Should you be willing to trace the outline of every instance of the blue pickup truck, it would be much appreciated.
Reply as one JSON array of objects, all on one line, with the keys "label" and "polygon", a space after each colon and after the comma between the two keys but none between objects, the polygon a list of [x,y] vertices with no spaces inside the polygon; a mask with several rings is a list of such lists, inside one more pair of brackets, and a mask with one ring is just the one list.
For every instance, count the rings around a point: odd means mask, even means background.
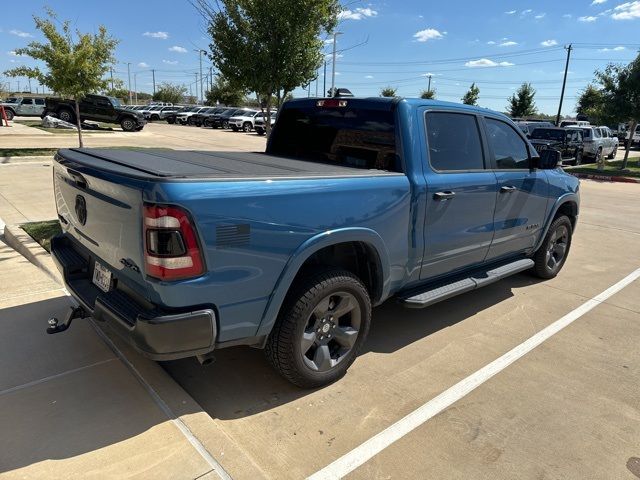
[{"label": "blue pickup truck", "polygon": [[479,108],[428,100],[369,98],[289,100],[282,108],[264,153],[63,149],[56,154],[54,168],[55,201],[63,233],[52,240],[52,253],[69,291],[79,303],[62,323],[50,319],[50,334],[65,330],[73,319],[89,316],[108,324],[141,352],[156,361],[195,356],[203,363],[211,362],[214,349],[243,345],[265,349],[267,359],[283,377],[302,387],[322,386],[343,376],[367,338],[373,307],[391,298],[411,308],[422,308],[526,270],[544,279],[556,276],[567,258],[579,211],[579,182],[558,167],[559,153],[549,149],[540,157],[517,126],[502,114]]}]

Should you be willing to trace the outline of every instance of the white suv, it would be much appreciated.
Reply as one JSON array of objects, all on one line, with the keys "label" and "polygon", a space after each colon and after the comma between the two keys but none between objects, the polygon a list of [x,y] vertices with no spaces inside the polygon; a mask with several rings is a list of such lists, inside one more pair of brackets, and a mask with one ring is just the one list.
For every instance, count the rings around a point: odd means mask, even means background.
[{"label": "white suv", "polygon": [[254,121],[257,115],[261,115],[261,112],[253,110],[248,110],[243,112],[239,115],[235,115],[229,118],[229,126],[232,130],[236,132],[241,129],[245,132],[250,132],[254,127]]},{"label": "white suv", "polygon": [[595,126],[585,126],[581,127],[571,126],[567,129],[580,128],[583,132],[584,156],[597,160],[600,155],[606,156],[610,159],[614,158],[617,152],[619,142],[617,138],[608,127],[604,126],[597,127]]}]

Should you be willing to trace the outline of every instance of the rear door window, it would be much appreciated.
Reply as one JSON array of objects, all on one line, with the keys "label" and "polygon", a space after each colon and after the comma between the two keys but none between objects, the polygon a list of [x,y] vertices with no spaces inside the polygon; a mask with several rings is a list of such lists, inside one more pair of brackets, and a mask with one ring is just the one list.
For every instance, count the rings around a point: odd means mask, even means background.
[{"label": "rear door window", "polygon": [[284,109],[280,114],[268,145],[267,153],[323,163],[365,169],[374,169],[401,172],[402,166],[396,153],[395,130],[395,119],[392,111],[371,109],[348,105],[349,101],[341,100],[347,104],[340,106],[311,105],[307,104]]},{"label": "rear door window", "polygon": [[480,170],[484,169],[484,157],[477,120],[474,115],[448,112],[427,112],[426,117],[426,130],[429,158],[432,168],[438,171],[459,171]]}]

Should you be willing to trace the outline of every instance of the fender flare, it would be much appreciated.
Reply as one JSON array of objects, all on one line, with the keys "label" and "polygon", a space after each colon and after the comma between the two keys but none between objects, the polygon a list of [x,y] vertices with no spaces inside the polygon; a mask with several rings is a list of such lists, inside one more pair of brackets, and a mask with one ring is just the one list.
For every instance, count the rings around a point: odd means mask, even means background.
[{"label": "fender flare", "polygon": [[303,242],[290,257],[279,277],[263,313],[260,324],[256,332],[256,336],[265,336],[269,334],[275,322],[286,295],[291,287],[294,279],[302,266],[313,254],[326,247],[340,243],[355,242],[361,242],[367,245],[377,254],[382,284],[380,295],[380,299],[387,298],[389,291],[390,266],[388,251],[383,240],[375,231],[365,228],[354,227],[327,231],[318,234]]},{"label": "fender flare", "polygon": [[549,212],[545,221],[545,225],[541,235],[533,250],[534,252],[538,250],[545,238],[553,220],[561,206],[569,202],[572,202],[576,204],[576,217],[578,216],[580,203],[580,198],[577,192],[568,192],[558,198],[549,210]]}]

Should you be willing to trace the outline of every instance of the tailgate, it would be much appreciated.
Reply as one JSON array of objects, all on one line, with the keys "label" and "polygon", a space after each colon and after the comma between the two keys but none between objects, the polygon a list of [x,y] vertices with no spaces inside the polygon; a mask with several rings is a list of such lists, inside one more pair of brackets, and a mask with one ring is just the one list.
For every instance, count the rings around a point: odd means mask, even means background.
[{"label": "tailgate", "polygon": [[56,159],[53,176],[56,205],[63,230],[76,241],[84,246],[111,270],[119,272],[119,276],[125,276],[142,286],[146,285],[143,277],[144,267],[142,232],[142,190],[133,186],[111,180],[102,172],[80,165],[68,164]]}]

